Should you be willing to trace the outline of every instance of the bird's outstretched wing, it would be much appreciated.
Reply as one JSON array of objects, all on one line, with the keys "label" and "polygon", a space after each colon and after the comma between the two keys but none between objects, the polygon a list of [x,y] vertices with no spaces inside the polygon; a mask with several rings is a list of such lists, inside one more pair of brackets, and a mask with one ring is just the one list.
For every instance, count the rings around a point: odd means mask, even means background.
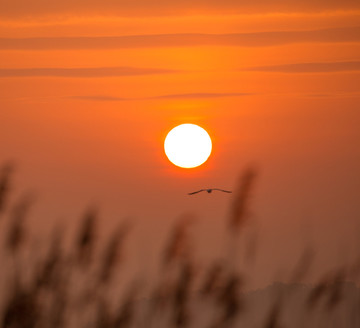
[{"label": "bird's outstretched wing", "polygon": [[205,191],[205,189],[202,189],[197,191],[189,193],[188,194],[188,195],[192,195],[200,192]]},{"label": "bird's outstretched wing", "polygon": [[221,191],[224,192],[228,193],[232,193],[232,191],[225,190],[217,188],[213,188],[213,190]]}]

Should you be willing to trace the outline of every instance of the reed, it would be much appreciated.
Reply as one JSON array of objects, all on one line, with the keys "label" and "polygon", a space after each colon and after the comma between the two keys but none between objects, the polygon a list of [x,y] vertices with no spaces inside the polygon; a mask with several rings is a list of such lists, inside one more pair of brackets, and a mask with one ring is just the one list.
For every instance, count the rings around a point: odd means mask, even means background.
[{"label": "reed", "polygon": [[[25,195],[10,206],[12,165],[5,165],[0,171],[0,213],[8,224],[3,237],[4,254],[15,264],[7,269],[13,272],[6,284],[7,288],[1,310],[0,328],[60,328],[65,327],[138,328],[163,327],[227,328],[244,327],[244,318],[252,311],[255,315],[252,327],[276,328],[285,327],[326,327],[328,319],[345,300],[345,281],[359,277],[360,260],[348,267],[341,267],[323,276],[307,293],[301,304],[302,319],[289,324],[283,315],[293,295],[278,288],[266,310],[262,312],[254,311],[245,289],[247,283],[246,276],[233,266],[236,256],[208,263],[200,269],[192,255],[193,251],[188,233],[193,218],[183,217],[172,230],[164,249],[160,265],[162,277],[147,299],[140,297],[144,285],[135,279],[120,295],[114,295],[114,286],[121,283],[119,272],[126,264],[122,255],[127,236],[131,231],[127,222],[115,229],[105,245],[101,245],[96,232],[100,221],[96,208],[89,208],[84,215],[70,250],[66,251],[62,245],[64,241],[64,231],[59,229],[50,239],[45,256],[31,262],[35,267],[24,270],[24,257],[20,255],[29,245],[29,235],[25,224],[34,198]],[[226,222],[230,247],[238,247],[234,240],[241,237],[242,228],[250,218],[249,211],[254,184],[258,172],[251,167],[241,177],[233,203],[230,218]],[[306,277],[315,260],[315,251],[310,247],[305,247],[296,267],[290,275],[289,282],[291,286]],[[354,311],[346,327],[338,326],[344,328],[357,326],[360,294],[357,288],[353,303]],[[255,233],[248,242],[246,256],[248,263],[256,258],[257,238]],[[30,280],[24,277],[24,271],[30,276]],[[197,318],[205,315],[205,320]]]}]

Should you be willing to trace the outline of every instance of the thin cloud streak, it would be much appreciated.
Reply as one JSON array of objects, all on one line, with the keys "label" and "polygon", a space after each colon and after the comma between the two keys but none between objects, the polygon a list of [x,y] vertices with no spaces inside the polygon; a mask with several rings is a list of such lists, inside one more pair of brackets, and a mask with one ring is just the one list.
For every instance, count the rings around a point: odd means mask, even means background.
[{"label": "thin cloud streak", "polygon": [[263,47],[296,43],[329,43],[360,42],[360,26],[356,27],[337,28],[303,31],[283,31],[244,33],[222,34],[200,34],[196,33],[180,34],[132,35],[112,37],[57,37],[53,38],[49,37],[25,38],[0,38],[0,50],[33,50],[97,49],[115,49],[138,48],[175,47],[210,46],[228,46],[251,47]]},{"label": "thin cloud streak", "polygon": [[214,98],[235,97],[242,97],[244,96],[255,95],[251,93],[185,93],[183,94],[172,94],[153,97],[149,97],[148,99],[190,99],[209,98]]},{"label": "thin cloud streak", "polygon": [[10,18],[13,17],[23,17],[27,18],[36,17],[61,16],[59,17],[98,15],[116,15],[121,17],[142,16],[185,15],[191,13],[196,13],[200,14],[209,13],[229,13],[240,12],[244,13],[265,12],[313,12],[335,10],[344,10],[355,9],[360,7],[358,0],[319,0],[315,1],[311,0],[294,1],[280,0],[256,0],[250,1],[228,0],[217,1],[215,0],[193,0],[171,1],[157,0],[159,1],[143,0],[132,1],[126,0],[64,0],[60,1],[28,0],[5,0],[0,3],[0,17]]},{"label": "thin cloud streak", "polygon": [[129,98],[110,96],[104,96],[98,95],[100,96],[69,96],[64,98],[68,99],[83,100],[96,101],[103,102],[120,101],[126,101],[133,100],[133,98]]},{"label": "thin cloud streak", "polygon": [[[336,93],[333,92],[329,93],[260,93],[230,93],[232,94],[225,93],[204,93],[194,94],[193,98],[186,96],[191,94],[184,94],[164,95],[149,97],[131,97],[121,97],[100,95],[88,96],[68,96],[60,98],[62,99],[68,99],[89,101],[108,102],[135,101],[151,100],[162,99],[172,99],[176,100],[187,99],[196,99],[217,98],[238,97],[248,96],[281,97],[297,97],[305,98],[303,97],[312,98],[356,98],[360,97],[360,92],[348,92]],[[58,97],[35,97],[32,96],[28,97],[0,97],[0,100],[5,101],[24,101],[24,102],[36,100],[44,100],[56,98],[58,99]],[[196,95],[201,95],[197,98]],[[207,98],[206,95],[210,95]]]},{"label": "thin cloud streak", "polygon": [[265,66],[261,66],[243,69],[243,70],[248,71],[268,72],[291,73],[324,73],[360,71],[360,61],[351,61],[347,62],[318,62],[300,63],[279,65]]},{"label": "thin cloud streak", "polygon": [[179,71],[165,69],[153,68],[122,67],[93,67],[91,68],[38,68],[0,69],[0,77],[58,77],[81,78],[94,78],[109,77],[132,76],[142,75],[161,74],[168,74],[177,72]]},{"label": "thin cloud streak", "polygon": [[123,101],[146,100],[150,100],[173,99],[196,99],[215,98],[238,97],[248,96],[255,95],[252,93],[186,93],[182,94],[175,94],[163,95],[148,97],[139,97],[129,98],[110,96],[104,96],[100,95],[96,96],[71,96],[66,98],[71,99],[86,100],[95,101],[102,101],[106,102],[111,101]]}]

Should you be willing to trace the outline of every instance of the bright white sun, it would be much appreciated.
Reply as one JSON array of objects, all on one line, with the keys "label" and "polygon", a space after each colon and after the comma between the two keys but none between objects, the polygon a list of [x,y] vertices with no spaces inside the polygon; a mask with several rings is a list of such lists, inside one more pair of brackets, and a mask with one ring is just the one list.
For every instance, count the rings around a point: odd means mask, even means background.
[{"label": "bright white sun", "polygon": [[164,145],[165,152],[169,160],[175,165],[184,168],[193,168],[199,166],[205,162],[211,154],[212,144],[210,136],[204,129],[197,125],[191,124],[182,124],[172,129],[168,134],[167,134]]}]

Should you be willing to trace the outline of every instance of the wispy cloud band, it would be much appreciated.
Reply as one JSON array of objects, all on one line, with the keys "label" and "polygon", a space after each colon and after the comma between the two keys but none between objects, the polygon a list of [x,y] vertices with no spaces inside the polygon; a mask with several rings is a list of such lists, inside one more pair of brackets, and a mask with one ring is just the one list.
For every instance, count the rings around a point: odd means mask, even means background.
[{"label": "wispy cloud band", "polygon": [[88,49],[112,49],[135,48],[176,47],[209,46],[230,46],[253,47],[262,47],[307,42],[316,43],[360,42],[360,26],[355,27],[336,28],[316,30],[300,31],[283,31],[227,34],[200,34],[196,33],[184,34],[130,35],[126,36],[106,37],[55,37],[19,38],[0,38],[0,50],[21,50]]},{"label": "wispy cloud band", "polygon": [[242,69],[248,71],[270,72],[293,73],[320,73],[341,72],[356,71],[360,71],[360,61],[350,61],[346,62],[317,62],[299,63],[279,65],[265,66],[261,66]]},{"label": "wispy cloud band", "polygon": [[253,93],[232,93],[210,92],[201,92],[197,93],[190,93],[170,94],[154,96],[146,97],[139,97],[131,98],[111,96],[98,95],[76,96],[71,96],[66,98],[73,99],[95,101],[102,101],[106,102],[111,101],[124,101],[145,100],[149,100],[174,99],[178,100],[185,99],[197,99],[216,98],[239,97],[254,95]]},{"label": "wispy cloud band", "polygon": [[117,77],[124,76],[150,75],[153,74],[166,74],[178,72],[174,70],[155,68],[120,67],[92,67],[90,68],[16,68],[0,69],[0,77],[62,77],[85,78]]},{"label": "wispy cloud band", "polygon": [[358,0],[306,0],[298,1],[276,0],[254,0],[250,1],[228,0],[216,1],[218,0],[193,0],[171,1],[160,0],[156,1],[150,0],[139,0],[135,1],[123,0],[67,0],[57,1],[35,0],[4,0],[0,2],[0,17],[27,17],[67,16],[106,15],[112,15],[129,17],[138,16],[185,15],[191,13],[196,13],[200,14],[207,13],[225,13],[244,12],[248,13],[261,12],[313,12],[335,10],[342,10],[355,9],[360,7]]}]

